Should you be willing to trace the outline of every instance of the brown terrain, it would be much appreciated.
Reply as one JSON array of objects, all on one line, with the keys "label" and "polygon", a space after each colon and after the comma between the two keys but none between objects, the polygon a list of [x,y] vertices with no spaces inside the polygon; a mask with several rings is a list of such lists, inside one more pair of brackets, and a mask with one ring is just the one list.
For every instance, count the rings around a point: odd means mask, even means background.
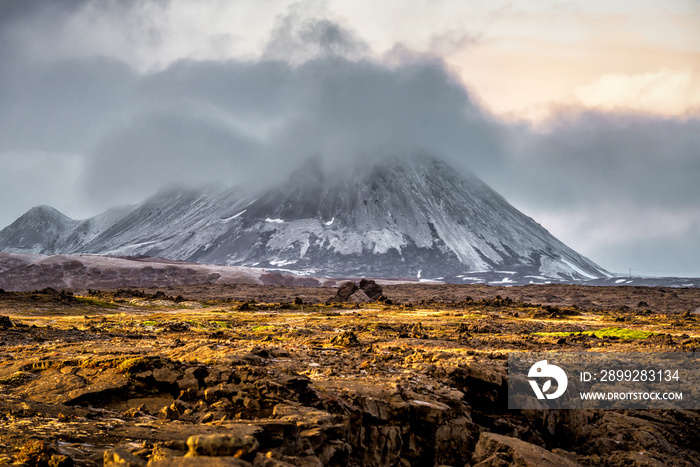
[{"label": "brown terrain", "polygon": [[[406,284],[381,286],[367,281],[338,288],[248,284],[181,285],[165,288],[13,292],[0,292],[0,464],[56,467],[106,465],[135,466],[406,466],[410,465],[549,466],[601,465],[616,466],[700,466],[700,412],[689,410],[508,410],[506,392],[507,353],[534,350],[571,350],[598,352],[700,351],[700,289],[547,285],[506,287]],[[641,338],[535,335],[550,332],[595,330],[610,328],[650,332]]]}]

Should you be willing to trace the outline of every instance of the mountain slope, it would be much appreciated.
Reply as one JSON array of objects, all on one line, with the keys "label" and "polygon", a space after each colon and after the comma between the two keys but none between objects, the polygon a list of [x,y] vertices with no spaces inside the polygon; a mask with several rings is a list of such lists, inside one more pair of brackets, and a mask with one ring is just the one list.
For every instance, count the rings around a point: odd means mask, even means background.
[{"label": "mountain slope", "polygon": [[266,267],[330,276],[423,277],[466,280],[476,272],[484,274],[497,271],[522,277],[530,275],[539,279],[587,279],[609,276],[604,270],[564,245],[533,220],[516,210],[494,191],[473,175],[460,176],[444,162],[428,159],[395,159],[326,173],[315,160],[307,163],[285,183],[254,196],[234,190],[219,194],[190,191],[162,193],[133,208],[80,240],[74,233],[83,223],[64,219],[51,235],[23,243],[15,240],[30,235],[23,231],[32,223],[13,224],[0,233],[0,247],[22,251],[20,245],[32,243],[32,253],[85,253],[123,255],[146,255],[206,263]]},{"label": "mountain slope", "polygon": [[41,253],[47,250],[53,250],[56,242],[61,235],[71,230],[78,223],[50,206],[43,205],[32,208],[13,223],[0,232],[0,248],[5,251],[31,253]]}]

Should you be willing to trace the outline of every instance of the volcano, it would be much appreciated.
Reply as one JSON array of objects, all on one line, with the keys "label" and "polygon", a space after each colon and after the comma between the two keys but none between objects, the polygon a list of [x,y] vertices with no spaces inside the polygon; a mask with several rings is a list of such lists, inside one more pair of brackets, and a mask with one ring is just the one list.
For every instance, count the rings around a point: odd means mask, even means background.
[{"label": "volcano", "polygon": [[320,162],[311,160],[274,188],[257,191],[230,190],[222,193],[192,190],[173,190],[160,193],[135,206],[115,208],[86,220],[72,220],[49,206],[35,207],[0,232],[0,249],[11,252],[53,254],[142,255],[209,264],[249,266],[317,276],[434,279],[460,283],[472,281],[528,282],[588,280],[607,277],[611,274],[562,243],[532,219],[520,212],[475,175],[458,172],[441,160],[425,158],[401,158],[359,165],[348,170],[322,170]]}]

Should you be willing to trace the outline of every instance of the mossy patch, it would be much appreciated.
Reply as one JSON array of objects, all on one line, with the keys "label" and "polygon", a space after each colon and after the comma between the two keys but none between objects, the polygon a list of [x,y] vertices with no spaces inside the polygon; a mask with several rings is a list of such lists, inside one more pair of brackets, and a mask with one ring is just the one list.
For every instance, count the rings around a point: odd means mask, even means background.
[{"label": "mossy patch", "polygon": [[285,330],[282,327],[274,325],[257,325],[250,329],[254,332],[261,332],[276,331]]},{"label": "mossy patch", "polygon": [[97,298],[92,297],[76,296],[75,298],[77,302],[82,304],[87,305],[94,307],[114,309],[114,308],[118,308],[118,305],[112,302],[101,300]]},{"label": "mossy patch", "polygon": [[147,357],[131,357],[133,358],[128,358],[120,362],[118,366],[119,371],[128,374],[134,374],[162,366],[162,363],[159,358]]}]

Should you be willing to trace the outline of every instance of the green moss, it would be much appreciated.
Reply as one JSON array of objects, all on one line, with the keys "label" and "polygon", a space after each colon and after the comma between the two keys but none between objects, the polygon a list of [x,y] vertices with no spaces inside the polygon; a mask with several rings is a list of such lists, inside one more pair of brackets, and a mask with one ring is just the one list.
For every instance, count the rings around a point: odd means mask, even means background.
[{"label": "green moss", "polygon": [[257,325],[252,328],[253,333],[254,332],[258,332],[273,331],[282,330],[283,328],[273,325]]},{"label": "green moss", "polygon": [[131,357],[133,358],[128,358],[120,362],[118,366],[119,371],[130,374],[136,374],[162,365],[160,361],[157,357]]},{"label": "green moss", "polygon": [[617,327],[610,327],[597,330],[593,330],[580,332],[545,332],[533,333],[533,335],[548,337],[566,337],[576,335],[592,335],[599,338],[612,337],[623,339],[645,339],[654,334],[652,331],[645,331],[635,330]]},{"label": "green moss", "polygon": [[189,324],[191,329],[194,330],[200,330],[207,327],[203,322],[198,320],[192,319],[187,319],[182,321]]},{"label": "green moss", "polygon": [[607,337],[616,337],[626,339],[645,339],[654,334],[653,332],[649,331],[644,331],[615,327],[611,327],[592,332],[595,336],[600,338]]},{"label": "green moss", "polygon": [[159,323],[157,321],[149,320],[145,321],[144,321],[140,324],[143,326],[155,326]]},{"label": "green moss", "polygon": [[76,300],[80,303],[86,305],[102,308],[107,308],[111,309],[118,308],[118,305],[112,302],[109,302],[92,297],[75,296]]}]

